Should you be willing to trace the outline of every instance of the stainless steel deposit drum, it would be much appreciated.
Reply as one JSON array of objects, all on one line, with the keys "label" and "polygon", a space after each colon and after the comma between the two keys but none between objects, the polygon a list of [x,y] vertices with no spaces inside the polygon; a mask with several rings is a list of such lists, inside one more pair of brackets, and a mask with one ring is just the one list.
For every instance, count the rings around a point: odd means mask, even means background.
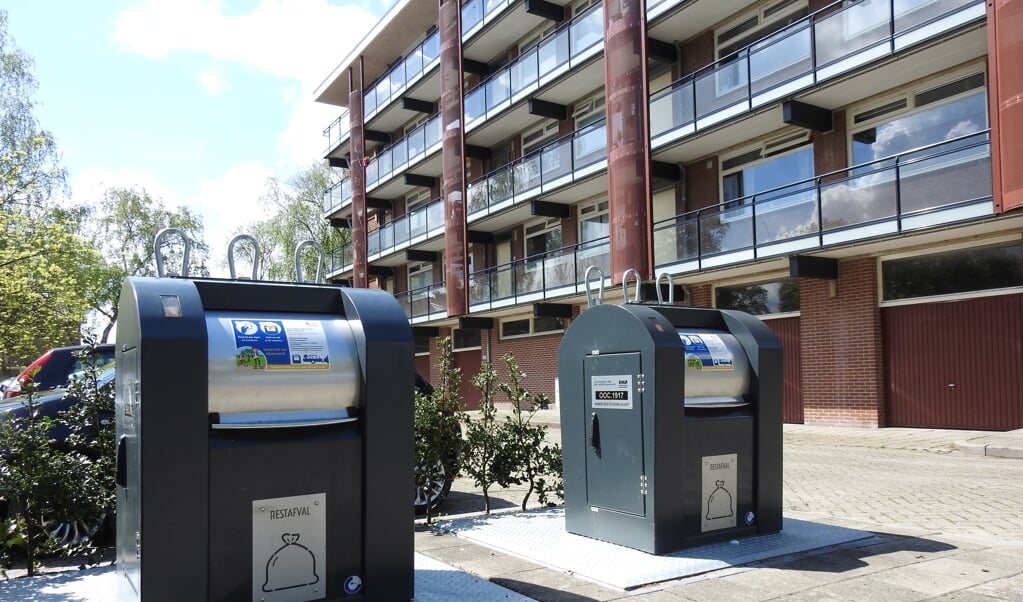
[{"label": "stainless steel deposit drum", "polygon": [[676,330],[685,349],[684,407],[726,408],[747,405],[750,386],[750,376],[749,363],[745,352],[735,336],[727,332],[691,328]]},{"label": "stainless steel deposit drum", "polygon": [[209,360],[209,410],[214,428],[251,428],[337,422],[350,416],[349,408],[357,407],[361,380],[354,332],[347,320],[307,314],[208,312],[206,316]]}]

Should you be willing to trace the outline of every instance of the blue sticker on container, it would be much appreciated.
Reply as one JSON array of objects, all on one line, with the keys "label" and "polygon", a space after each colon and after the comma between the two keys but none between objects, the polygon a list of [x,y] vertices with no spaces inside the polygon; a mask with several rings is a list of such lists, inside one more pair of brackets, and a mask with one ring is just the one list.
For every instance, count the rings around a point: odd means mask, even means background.
[{"label": "blue sticker on container", "polygon": [[330,369],[330,360],[326,337],[322,323],[315,320],[266,320],[230,319],[230,326],[235,338],[236,350],[236,365],[239,370],[285,370]]},{"label": "blue sticker on container", "polygon": [[706,334],[700,335],[679,333],[680,338],[684,346],[687,369],[706,370],[734,370],[734,358],[732,354],[719,336],[714,334]]},{"label": "blue sticker on container", "polygon": [[745,522],[748,526],[753,524],[755,520],[755,516],[754,512],[750,511],[749,511],[745,514],[744,518]]}]

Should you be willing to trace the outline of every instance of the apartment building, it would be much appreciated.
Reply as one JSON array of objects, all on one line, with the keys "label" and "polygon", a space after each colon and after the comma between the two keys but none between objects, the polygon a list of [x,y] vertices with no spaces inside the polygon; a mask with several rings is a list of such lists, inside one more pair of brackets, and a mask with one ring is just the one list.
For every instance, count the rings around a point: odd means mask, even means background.
[{"label": "apartment building", "polygon": [[[744,310],[760,316],[785,345],[785,421],[827,424],[995,429],[1023,428],[1023,173],[1023,44],[1023,0],[986,3],[982,0],[605,0],[400,0],[317,90],[317,101],[338,106],[342,115],[324,131],[335,183],[324,195],[324,219],[351,232],[353,242],[327,253],[331,281],[385,289],[400,299],[415,330],[419,370],[429,372],[438,336],[453,335],[456,363],[469,379],[485,357],[495,362],[510,351],[528,375],[527,387],[557,398],[555,353],[567,324],[591,302],[656,301]],[[470,408],[479,398],[468,384],[462,388]]]}]

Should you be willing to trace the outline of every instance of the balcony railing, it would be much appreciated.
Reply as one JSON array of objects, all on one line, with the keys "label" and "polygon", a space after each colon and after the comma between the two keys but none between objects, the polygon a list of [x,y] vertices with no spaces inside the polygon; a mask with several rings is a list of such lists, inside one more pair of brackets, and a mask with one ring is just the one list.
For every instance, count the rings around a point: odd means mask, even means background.
[{"label": "balcony railing", "polygon": [[374,83],[364,95],[364,121],[368,123],[371,118],[380,110],[396,99],[426,73],[439,63],[439,31],[435,31],[428,37],[402,61],[378,79]]},{"label": "balcony railing", "polygon": [[324,212],[328,214],[351,203],[352,199],[351,177],[346,177],[333,185],[324,192],[323,201]]},{"label": "balcony railing", "polygon": [[490,214],[517,203],[525,201],[589,176],[607,166],[605,121],[601,120],[506,165],[470,183],[467,189],[468,204],[467,215],[470,221]]},{"label": "balcony railing", "polygon": [[986,4],[981,0],[871,0],[845,6],[833,12],[842,2],[831,5],[735,53],[675,82],[667,89],[654,94],[650,102],[651,146],[656,148],[740,114],[828,79],[984,16]]},{"label": "balcony railing", "polygon": [[501,12],[518,0],[470,0],[462,5],[461,12],[461,30],[463,44],[467,41],[481,29],[484,24],[489,22]]},{"label": "balcony railing", "polygon": [[442,235],[444,226],[444,212],[442,199],[436,199],[426,205],[420,206],[372,231],[367,234],[368,244],[367,253],[368,259],[372,260],[376,257],[388,255],[428,239],[432,235]]},{"label": "balcony railing", "polygon": [[610,274],[609,238],[606,237],[576,245],[569,246],[541,255],[524,259],[476,272],[469,276],[469,304],[471,309],[477,311],[561,296],[578,294],[585,291],[585,273],[590,266],[599,266],[605,274]]},{"label": "balcony railing", "polygon": [[676,274],[882,236],[989,216],[993,213],[989,131],[984,131],[824,175],[710,207],[692,211],[654,225],[655,264]]},{"label": "balcony railing", "polygon": [[327,139],[327,146],[324,153],[326,155],[330,153],[350,137],[349,114],[349,110],[345,109],[336,120],[329,125],[324,131],[324,135]]},{"label": "balcony railing", "polygon": [[692,0],[648,0],[646,6],[646,16],[648,23],[670,10],[675,6]]},{"label": "balcony railing", "polygon": [[326,271],[328,276],[340,272],[350,269],[353,264],[353,250],[352,243],[348,242],[341,246],[326,253]]},{"label": "balcony railing", "polygon": [[379,184],[404,171],[424,158],[439,149],[442,141],[441,116],[438,114],[411,132],[403,138],[380,152],[367,163],[365,170],[367,192]]},{"label": "balcony railing", "polygon": [[567,24],[546,37],[536,46],[525,52],[514,61],[467,93],[464,100],[465,130],[469,131],[536,91],[565,72],[576,67],[603,49],[603,14],[601,4],[574,18]]},{"label": "balcony railing", "polygon": [[404,310],[411,322],[445,318],[447,314],[446,297],[446,288],[444,283],[438,283],[394,295]]}]

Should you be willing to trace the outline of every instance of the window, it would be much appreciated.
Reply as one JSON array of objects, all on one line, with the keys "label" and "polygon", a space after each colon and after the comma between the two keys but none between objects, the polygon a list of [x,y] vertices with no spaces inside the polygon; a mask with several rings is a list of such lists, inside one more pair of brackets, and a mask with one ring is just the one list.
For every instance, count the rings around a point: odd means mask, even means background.
[{"label": "window", "polygon": [[525,230],[525,252],[527,259],[538,260],[548,253],[562,248],[561,220],[557,218],[551,218],[528,226]]},{"label": "window", "polygon": [[[807,0],[782,0],[762,5],[757,11],[727,25],[716,32],[717,58],[722,61],[717,72],[717,90],[720,95],[747,84],[747,71],[743,59],[748,55],[748,51],[743,49],[801,19],[808,14]],[[794,57],[794,61],[802,57]]]},{"label": "window", "polygon": [[[409,265],[408,270],[408,291],[415,291],[430,286],[433,282],[433,264],[424,262],[422,263]],[[420,293],[425,295],[425,291],[419,291]]]},{"label": "window", "polygon": [[548,141],[557,136],[559,128],[557,120],[550,120],[539,126],[527,131],[521,135],[521,155],[525,155],[541,146]]},{"label": "window", "polygon": [[500,323],[501,339],[510,338],[532,336],[546,334],[550,334],[564,331],[564,320],[561,318],[541,317],[527,318],[505,320]]},{"label": "window", "polygon": [[418,335],[414,337],[414,353],[417,355],[429,354],[430,350],[430,337],[426,336],[418,336]]},{"label": "window", "polygon": [[773,281],[731,286],[719,286],[715,288],[715,304],[717,308],[739,310],[755,315],[765,315],[796,312],[800,310],[800,295],[798,279],[786,278]]},{"label": "window", "polygon": [[793,184],[814,177],[813,150],[807,134],[800,133],[768,141],[761,146],[721,160],[722,183],[721,188],[722,200],[727,210],[751,204],[752,196],[768,191],[774,191],[757,202],[786,197],[797,191]]},{"label": "window", "polygon": [[481,329],[460,328],[458,329],[453,329],[452,342],[452,350],[458,351],[481,348]]},{"label": "window", "polygon": [[609,221],[608,200],[604,200],[597,202],[582,206],[579,210],[579,242],[582,244],[592,241],[605,238],[609,236]]},{"label": "window", "polygon": [[882,301],[888,301],[945,295],[950,295],[1023,286],[1023,249],[1018,239],[998,244],[903,258],[883,260],[881,265]]},{"label": "window", "polygon": [[605,118],[605,96],[603,90],[584,101],[578,103],[574,106],[572,115],[575,125],[576,130],[580,130]]},{"label": "window", "polygon": [[888,101],[852,114],[851,154],[854,165],[860,165],[901,154],[914,149],[979,132],[987,128],[987,104],[984,73],[976,73],[944,84],[908,93],[897,99]]}]

